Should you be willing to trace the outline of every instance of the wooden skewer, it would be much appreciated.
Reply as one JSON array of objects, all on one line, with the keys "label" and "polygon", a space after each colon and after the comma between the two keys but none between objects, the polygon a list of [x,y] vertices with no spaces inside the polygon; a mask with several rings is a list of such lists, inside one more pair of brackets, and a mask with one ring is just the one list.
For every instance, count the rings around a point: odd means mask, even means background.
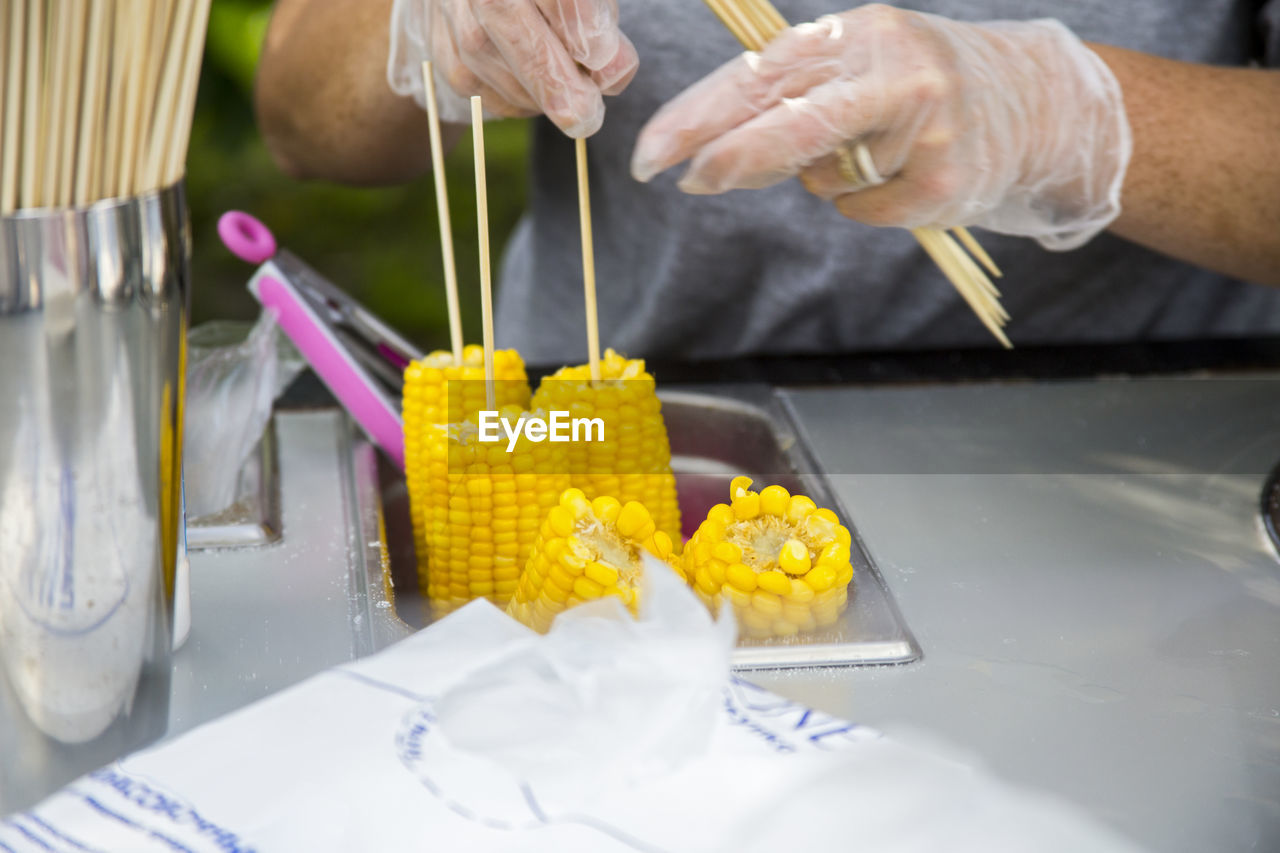
[{"label": "wooden skewer", "polygon": [[[748,2],[743,5],[743,14],[751,23],[756,32],[762,34],[786,28],[785,21],[779,28],[766,11],[757,4]],[[765,4],[771,9],[773,4]]]},{"label": "wooden skewer", "polygon": [[88,111],[82,126],[76,173],[74,204],[83,206],[96,199],[103,169],[104,143],[107,132],[107,84],[110,79],[110,46],[114,21],[113,5],[106,1],[93,3],[86,55],[85,88],[85,101]]},{"label": "wooden skewer", "polygon": [[754,0],[744,0],[745,4],[761,22],[761,31],[765,33],[771,33],[775,34],[788,27],[787,21],[768,0],[761,2]]},{"label": "wooden skewer", "polygon": [[766,34],[758,31],[753,23],[740,6],[730,0],[706,0],[707,3],[736,38],[751,50],[757,50],[769,40]]},{"label": "wooden skewer", "polygon": [[73,184],[74,180],[78,142],[84,131],[78,124],[83,96],[83,73],[85,62],[86,19],[89,9],[79,3],[71,3],[65,10],[64,25],[69,27],[68,49],[65,55],[67,68],[64,92],[63,111],[59,119],[59,135],[63,136],[57,170],[57,190],[54,204],[60,207],[72,205],[74,197]]},{"label": "wooden skewer", "polygon": [[182,69],[186,63],[188,42],[195,6],[194,2],[183,2],[178,7],[171,23],[172,34],[160,44],[167,46],[157,66],[158,89],[155,103],[145,120],[147,149],[143,154],[144,159],[140,173],[142,187],[158,187],[165,179],[165,170],[181,97]]},{"label": "wooden skewer", "polygon": [[11,0],[0,4],[0,214],[28,208],[82,206],[99,200],[157,190],[180,177],[187,145],[211,0]]},{"label": "wooden skewer", "polygon": [[119,196],[132,195],[138,183],[137,169],[140,141],[143,131],[141,127],[148,55],[151,46],[149,36],[153,29],[154,9],[153,4],[144,4],[144,12],[125,16],[133,22],[130,34],[133,50],[125,55],[128,61],[125,113],[123,123],[119,181],[116,191]]},{"label": "wooden skewer", "polygon": [[[130,194],[136,194],[146,187],[153,187],[158,181],[150,171],[156,113],[164,99],[163,84],[167,54],[182,50],[183,44],[174,45],[169,35],[172,24],[173,0],[153,0],[150,6],[149,24],[142,33],[144,50],[137,125],[137,148],[133,150],[133,185],[130,189]],[[190,9],[191,3],[182,4]]]},{"label": "wooden skewer", "polygon": [[[10,3],[0,7],[0,50],[5,51],[0,56],[0,146],[3,146],[3,139],[6,135],[6,121],[11,97],[9,92],[11,79],[6,72],[6,67],[12,60],[10,52],[10,38],[11,20],[20,4]],[[6,160],[8,152],[6,148],[0,147],[0,215],[7,214],[7,205],[5,201],[8,194]]]},{"label": "wooden skewer", "polygon": [[429,122],[429,135],[446,291],[451,347],[455,366],[461,367],[463,363],[463,335],[460,311],[455,260],[440,126],[439,111],[431,61],[423,61],[422,68]]},{"label": "wooden skewer", "polygon": [[108,90],[111,94],[106,103],[106,137],[99,172],[99,183],[95,193],[98,198],[111,198],[120,195],[120,165],[125,156],[122,150],[126,92],[128,83],[129,51],[132,30],[125,2],[116,2],[112,25],[111,58]]},{"label": "wooden skewer", "polygon": [[992,275],[998,278],[1002,277],[1002,273],[992,258],[965,227],[957,227],[952,230],[963,245]]},{"label": "wooden skewer", "polygon": [[24,208],[39,206],[39,186],[37,180],[41,168],[40,155],[43,148],[39,134],[42,125],[41,112],[42,74],[43,70],[42,47],[44,39],[43,4],[31,4],[27,21],[25,83],[22,150],[20,204]]},{"label": "wooden skewer", "polygon": [[60,0],[53,0],[48,5],[48,51],[45,57],[43,76],[45,89],[41,117],[41,135],[44,145],[40,183],[40,205],[51,207],[58,206],[58,180],[61,148],[67,140],[61,125],[71,58],[68,42],[71,34],[67,19],[71,10]]},{"label": "wooden skewer", "polygon": [[1005,348],[1012,348],[1012,344],[1002,330],[998,316],[992,313],[984,302],[981,295],[965,275],[958,257],[947,249],[944,242],[944,233],[934,229],[914,229],[913,233],[921,245],[952,282],[957,290],[987,329],[997,338]]},{"label": "wooden skewer", "polygon": [[100,149],[100,113],[102,106],[102,74],[104,57],[103,40],[105,36],[107,4],[102,1],[91,4],[81,91],[81,107],[78,138],[74,153],[75,157],[74,178],[71,190],[72,204],[82,206],[89,202],[93,184],[93,153]]},{"label": "wooden skewer", "polygon": [[472,96],[470,100],[472,124],[479,248],[485,385],[487,410],[496,410],[494,380],[494,340],[487,197],[487,186],[485,166],[483,115],[480,96]]},{"label": "wooden skewer", "polygon": [[957,259],[969,280],[978,287],[983,303],[988,306],[988,311],[999,326],[1003,327],[1010,319],[1010,315],[1000,302],[997,289],[972,257],[955,244],[952,236],[944,231],[937,232],[945,244],[952,244],[946,247],[951,255]]},{"label": "wooden skewer", "polygon": [[579,209],[583,267],[583,279],[590,378],[594,382],[601,381],[599,333],[594,256],[587,163],[586,138],[577,138],[575,142]]},{"label": "wooden skewer", "polygon": [[187,40],[186,61],[182,69],[183,80],[182,95],[176,117],[176,126],[170,141],[164,180],[166,185],[176,182],[183,176],[192,127],[204,45],[207,29],[211,0],[196,0],[196,12]]},{"label": "wooden skewer", "polygon": [[25,4],[20,2],[9,3],[7,19],[8,29],[5,45],[6,52],[3,127],[0,132],[0,216],[15,211],[18,200],[18,135],[23,93],[19,83],[22,79],[21,67],[24,57],[23,41],[25,25]]}]

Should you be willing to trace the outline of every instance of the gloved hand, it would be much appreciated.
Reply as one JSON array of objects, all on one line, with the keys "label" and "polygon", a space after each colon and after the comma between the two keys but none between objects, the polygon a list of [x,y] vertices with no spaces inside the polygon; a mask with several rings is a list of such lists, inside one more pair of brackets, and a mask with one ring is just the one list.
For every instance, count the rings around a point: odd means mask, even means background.
[{"label": "gloved hand", "polygon": [[621,93],[634,74],[639,61],[633,45],[619,30],[617,0],[395,0],[391,18],[391,42],[387,74],[392,90],[426,104],[420,63],[432,59],[442,120],[462,123],[469,120],[468,96],[481,94],[486,112],[501,116],[526,116],[544,113],[571,137],[589,136],[601,127],[604,111],[602,96]]},{"label": "gloved hand", "polygon": [[[678,186],[689,193],[718,193],[735,188],[762,188],[799,173],[809,191],[832,201],[845,216],[871,224],[902,227],[976,225],[1003,233],[1035,237],[1048,248],[1065,249],[1083,244],[1118,216],[1120,191],[1132,146],[1119,84],[1103,61],[1058,21],[968,23],[872,4],[787,30],[759,54],[747,53],[721,67],[662,107],[639,134],[631,172],[640,182],[688,158],[693,160]],[[880,186],[860,187],[848,166],[857,143],[865,143],[877,172],[888,180]]]}]

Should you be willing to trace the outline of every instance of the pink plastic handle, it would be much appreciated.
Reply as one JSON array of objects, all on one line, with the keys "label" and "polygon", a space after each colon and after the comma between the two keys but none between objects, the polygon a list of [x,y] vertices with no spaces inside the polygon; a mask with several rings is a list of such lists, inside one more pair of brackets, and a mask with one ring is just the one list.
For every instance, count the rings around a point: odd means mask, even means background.
[{"label": "pink plastic handle", "polygon": [[271,232],[261,221],[249,214],[239,211],[228,211],[220,217],[217,226],[218,233],[224,244],[231,252],[244,261],[254,264],[261,264],[274,256],[277,250],[277,244]]},{"label": "pink plastic handle", "polygon": [[262,305],[276,312],[279,325],[323,381],[371,439],[381,447],[402,470],[404,466],[404,443],[402,423],[397,412],[380,393],[374,390],[372,378],[346,354],[337,340],[322,324],[319,319],[292,289],[273,277],[265,275],[258,279],[256,293]]}]

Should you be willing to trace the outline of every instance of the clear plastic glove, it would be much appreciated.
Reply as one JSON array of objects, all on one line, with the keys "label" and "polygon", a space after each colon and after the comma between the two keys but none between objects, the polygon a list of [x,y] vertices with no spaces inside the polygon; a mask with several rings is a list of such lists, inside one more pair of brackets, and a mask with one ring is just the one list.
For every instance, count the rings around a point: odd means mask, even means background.
[{"label": "clear plastic glove", "polygon": [[468,122],[470,114],[467,98],[480,94],[488,114],[511,117],[545,114],[569,136],[588,137],[601,127],[604,113],[603,96],[621,93],[639,67],[636,49],[619,28],[617,0],[395,0],[391,18],[391,40],[387,74],[392,90],[426,104],[420,63],[431,59],[435,70],[437,95],[442,121]]},{"label": "clear plastic glove", "polygon": [[[810,191],[833,202],[845,216],[874,225],[907,227],[977,225],[1002,233],[1034,237],[1049,249],[1074,249],[1106,227],[1120,212],[1120,190],[1133,145],[1118,83],[1101,59],[1057,20],[973,24],[872,4],[787,30],[760,53],[747,53],[726,64],[666,104],[641,131],[633,156],[632,173],[641,182],[689,158],[693,161],[678,185],[689,193],[717,193],[736,188],[763,188],[798,173]],[[847,165],[855,145],[864,143],[884,184],[861,187]]]}]

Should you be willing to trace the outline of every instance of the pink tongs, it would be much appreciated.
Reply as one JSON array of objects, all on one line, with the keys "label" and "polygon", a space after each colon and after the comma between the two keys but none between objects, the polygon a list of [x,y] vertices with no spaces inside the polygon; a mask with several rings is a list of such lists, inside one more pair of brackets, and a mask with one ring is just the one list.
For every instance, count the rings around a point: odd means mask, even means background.
[{"label": "pink tongs", "polygon": [[379,380],[394,388],[400,386],[400,372],[411,360],[421,357],[418,350],[340,290],[286,250],[277,250],[276,240],[265,225],[247,213],[234,211],[223,214],[218,223],[218,233],[225,245],[242,260],[259,265],[247,287],[263,306],[275,313],[279,325],[327,387],[375,444],[382,448],[401,469],[404,465],[404,440],[398,400],[387,392]]}]

